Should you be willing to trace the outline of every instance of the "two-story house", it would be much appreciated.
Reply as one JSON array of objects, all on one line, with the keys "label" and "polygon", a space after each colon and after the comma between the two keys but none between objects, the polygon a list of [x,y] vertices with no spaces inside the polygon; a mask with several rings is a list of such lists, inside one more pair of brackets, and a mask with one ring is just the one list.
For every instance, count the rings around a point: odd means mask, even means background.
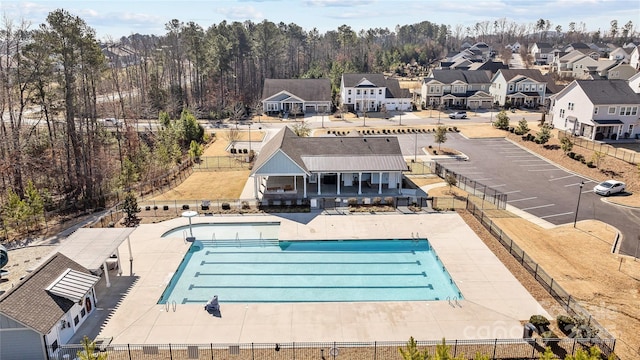
[{"label": "two-story house", "polygon": [[577,50],[573,50],[567,53],[561,52],[556,52],[552,63],[550,71],[555,72],[561,77],[566,76],[573,76],[573,66],[575,62],[586,57],[590,57],[592,59],[596,61],[600,58],[599,52],[589,49],[581,49]]},{"label": "two-story house", "polygon": [[571,76],[576,79],[590,79],[595,74],[599,64],[599,62],[588,56],[584,56],[579,59],[573,62],[572,65]]},{"label": "two-story house", "polygon": [[633,48],[631,54],[630,53],[629,65],[633,67],[636,71],[640,71],[640,46],[635,46],[637,47]]},{"label": "two-story house", "polygon": [[623,80],[576,80],[552,97],[550,110],[551,120],[554,127],[563,130],[567,130],[578,136],[582,136],[592,140],[613,139],[635,137],[638,132],[639,121],[640,94],[634,92],[628,82]]},{"label": "two-story house", "polygon": [[492,103],[492,98],[489,93],[491,72],[487,71],[440,70],[433,70],[428,77],[424,78],[421,87],[421,97],[423,102],[422,106],[437,106],[441,104],[447,107],[461,107],[474,109],[483,108],[489,108]]},{"label": "two-story house", "polygon": [[401,89],[397,79],[385,78],[383,74],[368,74],[347,73],[343,74],[340,89],[340,98],[341,104],[346,106],[351,111],[381,111],[383,106],[389,111],[410,111],[412,106],[410,93],[408,89]]},{"label": "two-story house", "polygon": [[611,60],[614,60],[623,62],[628,63],[630,60],[630,56],[633,49],[629,48],[616,47],[609,52],[609,56],[607,57]]},{"label": "two-story house", "polygon": [[515,106],[536,107],[544,104],[545,99],[547,92],[555,92],[555,85],[552,78],[548,75],[543,75],[538,69],[501,69],[491,78],[490,94],[493,98],[493,101],[501,106],[508,104]]},{"label": "two-story house", "polygon": [[545,65],[549,63],[553,60],[553,48],[550,44],[541,42],[537,42],[531,45],[529,53],[530,53],[534,60],[534,63],[540,65]]}]

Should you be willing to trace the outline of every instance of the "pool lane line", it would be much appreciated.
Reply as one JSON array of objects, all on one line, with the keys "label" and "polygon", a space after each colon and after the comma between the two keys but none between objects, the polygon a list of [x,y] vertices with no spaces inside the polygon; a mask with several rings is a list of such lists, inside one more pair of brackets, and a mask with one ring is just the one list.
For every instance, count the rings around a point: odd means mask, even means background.
[{"label": "pool lane line", "polygon": [[331,262],[321,261],[317,262],[301,261],[296,262],[292,261],[238,261],[236,262],[232,261],[226,262],[222,261],[218,262],[214,261],[202,261],[200,265],[232,265],[236,264],[243,265],[249,265],[253,264],[266,265],[272,264],[283,265],[400,265],[404,264],[407,265],[411,264],[411,265],[415,264],[419,265],[419,261],[401,262]]},{"label": "pool lane line", "polygon": [[366,274],[358,273],[262,273],[258,274],[252,273],[210,273],[196,272],[194,277],[205,276],[236,276],[251,277],[274,276],[360,276],[364,277],[373,276],[415,276],[424,277],[428,276],[424,272],[418,273],[364,273]]},{"label": "pool lane line", "polygon": [[190,290],[195,289],[269,289],[429,289],[433,290],[434,289],[432,284],[421,286],[391,286],[393,285],[385,286],[361,286],[357,285],[349,286],[288,286],[269,286],[265,285],[259,286],[234,285],[222,286],[210,286],[194,285],[192,284],[189,288]]}]

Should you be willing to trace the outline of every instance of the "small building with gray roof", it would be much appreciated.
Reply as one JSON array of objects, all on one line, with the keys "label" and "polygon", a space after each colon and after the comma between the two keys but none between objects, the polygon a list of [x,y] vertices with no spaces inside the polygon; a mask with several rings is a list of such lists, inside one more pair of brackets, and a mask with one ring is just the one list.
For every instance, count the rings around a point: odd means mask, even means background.
[{"label": "small building with gray roof", "polygon": [[32,360],[57,358],[60,346],[66,344],[95,309],[96,301],[95,286],[99,279],[84,267],[60,253],[56,253],[29,274],[18,284],[0,297],[0,360],[17,360],[28,359]]},{"label": "small building with gray roof", "polygon": [[319,197],[325,194],[348,194],[355,195],[372,194],[381,195],[386,193],[396,195],[402,192],[402,174],[407,168],[397,137],[391,136],[302,137],[298,136],[286,126],[264,145],[255,162],[251,174],[254,178],[254,194],[256,199],[267,196],[282,198],[307,198],[314,194]]}]

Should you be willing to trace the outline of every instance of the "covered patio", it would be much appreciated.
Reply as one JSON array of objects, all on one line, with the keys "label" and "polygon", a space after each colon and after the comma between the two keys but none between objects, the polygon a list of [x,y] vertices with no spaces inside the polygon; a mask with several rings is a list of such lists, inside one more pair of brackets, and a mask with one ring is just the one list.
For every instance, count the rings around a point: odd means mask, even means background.
[{"label": "covered patio", "polygon": [[94,274],[99,275],[104,274],[106,286],[111,287],[108,269],[113,268],[117,269],[120,276],[122,273],[121,257],[118,249],[123,242],[127,240],[131,273],[133,273],[133,259],[129,237],[136,228],[80,228],[67,238],[59,248],[59,252],[86,268]]}]

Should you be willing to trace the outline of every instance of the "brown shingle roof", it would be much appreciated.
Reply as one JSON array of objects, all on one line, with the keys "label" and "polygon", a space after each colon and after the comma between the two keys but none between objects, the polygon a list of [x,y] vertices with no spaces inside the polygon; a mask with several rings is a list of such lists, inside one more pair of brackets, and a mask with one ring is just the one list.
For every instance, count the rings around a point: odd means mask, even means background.
[{"label": "brown shingle roof", "polygon": [[329,79],[265,79],[262,95],[263,100],[279,93],[284,90],[306,101],[331,101],[331,87]]},{"label": "brown shingle roof", "polygon": [[46,288],[68,269],[70,269],[89,274],[88,270],[62,254],[57,253],[32,272],[15,287],[11,289],[0,298],[0,313],[42,334],[47,334],[52,328],[74,304],[71,300],[47,292]]}]

